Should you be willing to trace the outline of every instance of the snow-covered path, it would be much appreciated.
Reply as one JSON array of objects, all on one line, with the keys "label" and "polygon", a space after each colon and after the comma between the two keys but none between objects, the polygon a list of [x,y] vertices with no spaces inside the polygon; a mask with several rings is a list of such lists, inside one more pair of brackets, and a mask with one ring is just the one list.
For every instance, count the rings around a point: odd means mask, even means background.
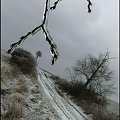
[{"label": "snow-covered path", "polygon": [[[53,82],[48,78],[47,78],[45,74],[42,70],[38,68],[38,78],[39,82],[43,88],[45,93],[50,100],[49,102],[51,102],[51,103],[58,114],[60,116],[61,120],[91,120],[91,118],[90,118],[82,112],[83,111],[79,109],[81,108],[79,108],[69,99],[62,94],[61,93],[57,88],[58,87],[55,87]],[[59,95],[58,93],[59,91]]]}]

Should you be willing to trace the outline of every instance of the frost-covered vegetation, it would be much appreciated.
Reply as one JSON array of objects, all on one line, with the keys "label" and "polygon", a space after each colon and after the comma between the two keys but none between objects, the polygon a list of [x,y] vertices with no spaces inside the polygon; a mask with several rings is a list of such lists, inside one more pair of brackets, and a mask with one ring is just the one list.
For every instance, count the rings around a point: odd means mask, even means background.
[{"label": "frost-covered vegetation", "polygon": [[[46,72],[41,69],[37,68],[38,77],[37,79],[29,74],[23,73],[21,70],[21,66],[17,65],[20,63],[13,61],[11,62],[12,56],[2,51],[1,70],[1,120],[52,120],[80,120],[78,119],[83,120],[90,118],[81,110],[83,109],[78,109],[72,101],[68,98],[63,95],[65,94],[58,93],[59,90],[57,89],[50,76],[52,76],[50,73]],[[20,56],[18,51],[15,55]],[[23,55],[26,56],[26,55],[27,54]]]},{"label": "frost-covered vegetation", "polygon": [[12,56],[10,60],[12,64],[16,64],[21,70],[24,74],[31,74],[35,77],[37,77],[37,72],[36,68],[37,64],[36,60],[33,55],[29,52],[21,48],[18,48],[14,50],[11,54],[11,56]]},{"label": "frost-covered vegetation", "polygon": [[93,119],[94,120],[118,120],[119,116],[114,113],[110,113],[112,112],[107,111],[106,107],[107,103],[106,99],[100,99],[98,95],[97,95],[95,91],[89,88],[85,88],[83,83],[79,82],[70,82],[64,79],[59,77],[60,76],[53,76],[50,78],[54,79],[55,83],[59,88],[63,92],[70,96],[71,96],[72,100],[79,106],[83,108],[85,110],[86,114],[91,114],[91,115]]},{"label": "frost-covered vegetation", "polygon": [[[27,68],[26,68],[25,73],[23,67],[21,70],[21,65],[23,61],[27,62],[28,60],[32,60],[29,62],[30,66],[34,66],[34,70],[35,68],[36,63],[34,60],[33,56],[31,56],[31,54],[26,51],[19,49],[15,52],[13,57],[5,52],[6,51],[1,51],[1,120],[45,120],[50,118],[50,119],[54,120],[60,120],[59,117],[56,112],[53,108],[51,102],[50,104],[49,99],[44,92],[35,75],[34,77],[31,68],[29,73],[26,73]],[[27,67],[28,63],[26,66],[24,62],[24,65]],[[16,59],[15,55],[17,55],[17,57]],[[20,56],[24,58],[19,58]],[[58,119],[57,118],[55,119],[55,117],[58,117]],[[19,53],[23,53],[22,55]],[[15,60],[14,59],[14,58],[15,57]]]}]

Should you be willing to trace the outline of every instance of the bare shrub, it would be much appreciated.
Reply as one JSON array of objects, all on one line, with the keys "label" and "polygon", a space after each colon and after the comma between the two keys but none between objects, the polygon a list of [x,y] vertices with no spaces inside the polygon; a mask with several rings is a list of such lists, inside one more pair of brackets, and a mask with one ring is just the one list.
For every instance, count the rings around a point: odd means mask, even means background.
[{"label": "bare shrub", "polygon": [[11,63],[14,63],[18,65],[23,73],[26,74],[32,74],[35,78],[37,75],[36,76],[37,71],[36,73],[36,67],[37,63],[35,59],[31,53],[27,51],[22,49],[23,48],[18,48],[14,50],[11,54],[12,55],[11,59]]},{"label": "bare shrub", "polygon": [[4,119],[7,120],[14,120],[22,118],[24,115],[23,109],[21,105],[20,104],[16,104],[15,102],[10,103],[12,104],[8,104],[8,106],[7,110],[3,116]]},{"label": "bare shrub", "polygon": [[80,100],[82,99],[87,100],[92,103],[94,102],[98,104],[105,105],[106,103],[107,102],[103,99],[98,97],[98,95],[95,90],[96,89],[91,88],[87,88],[83,86],[85,85],[81,82],[77,82],[71,81],[71,82],[64,80],[60,78],[57,80],[55,80],[55,82],[61,90],[67,93],[75,98],[78,98],[76,99]]},{"label": "bare shrub", "polygon": [[93,120],[118,120],[118,116],[115,114],[108,112],[105,108],[106,102],[105,100],[98,97],[97,94],[93,88],[88,88],[84,87],[84,84],[82,82],[68,81],[65,80],[57,77],[57,78],[53,76],[50,78],[52,79],[56,82],[55,83],[58,87],[60,89],[64,92],[71,96],[73,96],[72,98],[76,104],[84,109],[86,114],[92,114],[93,118]]},{"label": "bare shrub", "polygon": [[77,100],[77,102],[79,105],[80,106],[84,109],[86,114],[92,114],[93,116],[93,120],[118,120],[118,118],[116,114],[109,112],[103,107],[94,103],[90,103],[89,101],[83,100]]},{"label": "bare shrub", "polygon": [[111,113],[100,108],[100,109],[97,110],[93,112],[92,110],[93,114],[93,119],[96,120],[118,120],[118,118],[116,114],[112,113]]},{"label": "bare shrub", "polygon": [[[92,107],[91,103],[89,101],[83,100],[77,100],[77,104],[82,107],[85,111],[86,114],[90,114],[92,113],[90,112],[95,110],[95,107]],[[92,110],[91,111],[91,109],[92,109]]]}]

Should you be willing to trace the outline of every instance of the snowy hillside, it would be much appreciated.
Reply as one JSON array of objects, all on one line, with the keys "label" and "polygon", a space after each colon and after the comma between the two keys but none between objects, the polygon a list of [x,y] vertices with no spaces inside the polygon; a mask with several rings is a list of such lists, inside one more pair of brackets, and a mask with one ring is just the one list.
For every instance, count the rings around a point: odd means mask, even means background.
[{"label": "snowy hillside", "polygon": [[6,53],[6,52],[2,50],[1,53],[1,104],[1,112],[2,116],[1,119],[4,120],[15,120],[92,120],[88,116],[84,114],[83,110],[77,106],[64,94],[55,86],[53,80],[49,77],[52,75],[44,71],[39,68],[37,68],[38,74],[38,79],[36,79],[32,76],[23,74],[19,68],[15,65],[10,63],[10,60],[11,56]]}]

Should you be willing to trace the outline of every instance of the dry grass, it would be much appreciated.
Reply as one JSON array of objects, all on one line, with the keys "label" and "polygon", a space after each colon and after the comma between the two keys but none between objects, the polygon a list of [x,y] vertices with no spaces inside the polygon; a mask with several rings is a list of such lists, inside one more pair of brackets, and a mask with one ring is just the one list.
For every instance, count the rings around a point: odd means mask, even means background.
[{"label": "dry grass", "polygon": [[30,91],[31,91],[32,94],[39,94],[40,92],[39,88],[35,86],[33,87],[32,87]]},{"label": "dry grass", "polygon": [[8,77],[9,79],[10,74],[9,69],[6,67],[2,67],[1,70],[1,80],[4,84],[4,79],[5,81]]},{"label": "dry grass", "polygon": [[30,79],[33,84],[38,84],[37,78],[38,80],[37,75],[37,71],[35,74],[31,74],[27,75],[28,79]]},{"label": "dry grass", "polygon": [[23,105],[25,104],[25,100],[23,96],[19,93],[15,93],[11,95],[12,102],[13,100],[15,103],[19,103]]},{"label": "dry grass", "polygon": [[18,83],[19,85],[24,84],[25,84],[25,80],[21,79],[18,79]]},{"label": "dry grass", "polygon": [[8,120],[17,120],[23,117],[24,115],[23,109],[21,105],[19,104],[17,104],[14,102],[10,104],[8,104],[8,106],[7,110],[3,116],[3,119]]},{"label": "dry grass", "polygon": [[10,81],[13,81],[14,78],[19,78],[20,72],[19,68],[17,66],[13,66],[9,65],[11,66],[7,65],[9,66],[3,66],[1,69],[1,81],[2,85],[6,85],[10,79]]},{"label": "dry grass", "polygon": [[117,115],[113,113],[111,113],[102,109],[96,109],[98,110],[94,111],[94,114],[93,119],[96,120],[118,120]]},{"label": "dry grass", "polygon": [[86,114],[90,114],[92,113],[90,112],[95,110],[95,107],[93,107],[94,105],[89,102],[85,100],[82,100],[80,101],[78,99],[77,104],[78,102],[79,101],[79,106],[80,106],[84,109]]},{"label": "dry grass", "polygon": [[27,85],[23,84],[21,85],[17,88],[16,88],[15,92],[22,93],[29,92],[29,87],[28,89]]},{"label": "dry grass", "polygon": [[[86,114],[92,114],[93,116],[93,120],[118,120],[118,118],[116,114],[108,112],[106,109],[101,106],[96,105],[98,104],[91,103],[88,101],[84,100],[80,100],[79,103],[80,106],[84,109]],[[77,102],[78,104],[78,101]]]}]

